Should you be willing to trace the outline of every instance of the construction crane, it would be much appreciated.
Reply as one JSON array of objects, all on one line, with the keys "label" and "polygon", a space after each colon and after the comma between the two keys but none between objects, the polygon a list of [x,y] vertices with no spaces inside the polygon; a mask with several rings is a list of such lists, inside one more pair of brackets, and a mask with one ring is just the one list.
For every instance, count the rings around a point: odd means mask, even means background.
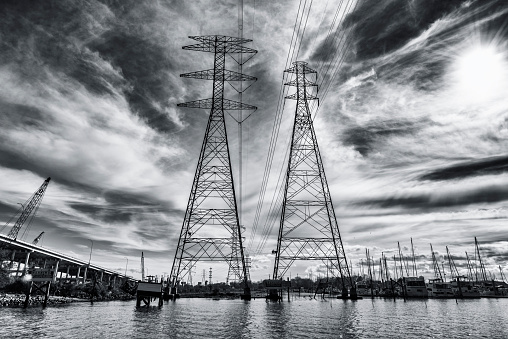
[{"label": "construction crane", "polygon": [[39,242],[45,232],[43,231],[33,240],[32,244],[35,245]]},{"label": "construction crane", "polygon": [[[25,223],[31,214],[35,215],[44,195],[48,185],[51,179],[49,176],[34,194],[22,205],[22,210],[21,214],[9,232],[8,237],[16,241],[19,232],[21,228]],[[4,227],[8,225],[8,221]]]}]

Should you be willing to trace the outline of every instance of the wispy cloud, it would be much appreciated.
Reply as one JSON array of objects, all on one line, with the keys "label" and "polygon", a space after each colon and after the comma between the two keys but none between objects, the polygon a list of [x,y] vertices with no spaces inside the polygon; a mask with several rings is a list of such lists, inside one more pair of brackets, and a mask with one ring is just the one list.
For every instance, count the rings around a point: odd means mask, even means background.
[{"label": "wispy cloud", "polygon": [[[94,241],[94,260],[110,267],[122,268],[126,256],[131,270],[142,249],[151,263],[150,274],[167,272],[173,258],[208,116],[206,111],[176,108],[176,103],[211,97],[211,82],[180,78],[178,74],[212,68],[212,55],[180,49],[191,42],[187,35],[237,34],[237,4],[225,1],[210,7],[207,1],[177,1],[143,2],[133,1],[37,2],[20,1],[0,4],[0,174],[5,178],[0,189],[0,218],[4,223],[49,175],[53,178],[31,233],[46,230],[45,244],[86,257],[90,239]],[[351,30],[352,44],[326,98],[320,91],[321,107],[314,123],[341,232],[349,258],[356,263],[364,254],[363,247],[370,247],[374,256],[394,251],[396,240],[406,243],[413,236],[420,256],[419,265],[428,273],[431,241],[441,253],[448,243],[458,257],[471,248],[473,235],[485,242],[485,250],[491,265],[503,262],[503,223],[506,218],[506,151],[508,141],[506,89],[508,85],[507,4],[497,1],[387,1],[361,0],[338,30]],[[243,100],[260,108],[243,124],[244,150],[243,222],[248,239],[254,217],[285,61],[299,3],[290,0],[282,2],[245,2],[245,37],[255,40],[250,45],[260,51],[243,70],[259,79],[245,94]],[[324,40],[332,25],[335,4],[314,3],[299,54],[314,68],[329,64],[333,50],[342,46]],[[284,112],[272,176],[263,206],[270,207],[280,169],[284,171],[284,157],[295,107],[288,103]],[[271,273],[278,224],[273,227],[262,254],[251,259],[254,280]],[[238,177],[238,156],[237,123],[227,118],[234,174]],[[493,74],[496,86],[482,80],[468,81],[474,75],[467,71],[489,65],[484,74]],[[322,272],[322,268],[299,262],[295,272]],[[476,50],[487,51],[477,64],[468,64]],[[225,95],[236,100],[236,92],[228,87]],[[227,67],[235,69],[235,64],[228,59]],[[262,221],[267,218],[268,208],[263,210]],[[332,74],[318,74],[329,79]]]}]

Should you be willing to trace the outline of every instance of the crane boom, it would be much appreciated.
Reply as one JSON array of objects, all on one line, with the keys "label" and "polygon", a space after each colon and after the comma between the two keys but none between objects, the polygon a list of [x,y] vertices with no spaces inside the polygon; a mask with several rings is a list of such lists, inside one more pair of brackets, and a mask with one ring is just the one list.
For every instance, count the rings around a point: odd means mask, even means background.
[{"label": "crane boom", "polygon": [[43,231],[33,240],[32,244],[35,245],[39,242],[45,232]]},{"label": "crane boom", "polygon": [[18,235],[19,231],[33,211],[37,209],[40,204],[45,193],[47,187],[51,178],[49,176],[34,194],[30,198],[23,206],[23,209],[21,214],[10,231],[8,235],[9,238],[16,240]]}]

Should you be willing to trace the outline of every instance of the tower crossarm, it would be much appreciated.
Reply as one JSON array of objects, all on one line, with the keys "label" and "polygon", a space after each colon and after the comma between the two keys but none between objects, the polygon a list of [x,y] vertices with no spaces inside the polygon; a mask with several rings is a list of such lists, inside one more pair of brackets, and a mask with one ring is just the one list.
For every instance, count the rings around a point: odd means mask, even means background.
[{"label": "tower crossarm", "polygon": [[228,43],[241,44],[249,42],[251,42],[254,40],[242,38],[229,36],[217,35],[206,35],[204,36],[187,36],[191,39],[205,43],[215,43],[213,42]]},{"label": "tower crossarm", "polygon": [[208,41],[204,43],[185,46],[182,48],[185,50],[208,52],[230,54],[238,53],[249,54],[249,53],[253,54],[257,53],[257,50],[242,46],[232,43],[217,41],[218,42],[212,41]]},{"label": "tower crossarm", "polygon": [[289,73],[293,73],[305,75],[306,74],[317,73],[317,72],[306,65],[309,63],[305,62],[298,61],[293,63],[295,65],[294,66],[283,71]]},{"label": "tower crossarm", "polygon": [[[215,108],[215,105],[220,104],[215,102],[213,98],[207,98],[209,99],[204,99],[177,104],[178,107],[197,108],[206,109],[210,109]],[[223,99],[221,109],[226,110],[256,110],[258,107],[250,105],[227,99]]]},{"label": "tower crossarm", "polygon": [[223,79],[226,81],[254,81],[258,79],[252,76],[228,70],[224,70],[224,74],[214,74],[214,69],[210,69],[206,70],[181,74],[180,77],[188,78],[192,78],[204,80],[218,80]]},{"label": "tower crossarm", "polygon": [[[285,99],[300,100],[298,92],[293,94],[289,95],[285,97]],[[309,100],[319,100],[318,97],[307,93],[306,95],[306,99]]]},{"label": "tower crossarm", "polygon": [[315,86],[316,87],[318,86],[317,83],[307,80],[309,79],[303,78],[302,84],[298,83],[297,79],[295,79],[286,83],[285,84],[285,85],[297,87],[298,85],[298,87],[302,86],[307,87]]}]

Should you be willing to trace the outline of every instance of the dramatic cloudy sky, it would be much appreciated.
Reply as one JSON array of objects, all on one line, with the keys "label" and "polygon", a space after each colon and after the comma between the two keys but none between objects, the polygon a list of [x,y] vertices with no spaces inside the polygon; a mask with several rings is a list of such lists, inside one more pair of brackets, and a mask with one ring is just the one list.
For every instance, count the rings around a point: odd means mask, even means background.
[{"label": "dramatic cloudy sky", "polygon": [[[212,68],[212,55],[181,50],[182,46],[194,43],[187,35],[237,35],[237,2],[232,0],[160,1],[118,0],[90,1],[4,1],[0,3],[0,221],[3,226],[47,177],[53,178],[30,230],[19,233],[30,243],[42,230],[46,232],[42,245],[87,260],[92,239],[94,263],[123,271],[128,258],[131,274],[139,276],[139,256],[144,251],[149,274],[169,274],[208,116],[205,110],[176,108],[176,103],[211,97],[210,82],[179,78],[180,73]],[[501,0],[359,0],[339,27],[332,25],[339,1],[313,1],[299,57],[329,77],[333,70],[327,67],[341,44],[324,41],[329,31],[349,31],[352,42],[324,97],[315,120],[316,131],[347,254],[356,270],[367,246],[377,259],[383,251],[392,257],[399,241],[406,255],[412,236],[419,259],[420,273],[430,276],[430,242],[441,255],[447,245],[460,266],[466,252],[473,254],[475,235],[480,242],[490,270],[498,275],[497,264],[508,270],[508,152],[508,2]],[[280,85],[300,0],[245,0],[245,36],[254,40],[249,46],[260,51],[243,69],[260,79],[244,93],[244,102],[260,107],[244,124],[244,212],[245,238],[250,239],[280,91]],[[272,272],[276,227],[260,253],[253,253],[252,279],[262,279]],[[282,165],[293,109],[289,102],[284,111],[272,176],[276,178]],[[238,170],[237,124],[228,117],[234,172]],[[270,183],[253,246],[259,243],[273,191]],[[320,269],[299,263],[292,275]],[[236,69],[230,58],[227,66]],[[236,98],[230,89],[226,95]]]}]

